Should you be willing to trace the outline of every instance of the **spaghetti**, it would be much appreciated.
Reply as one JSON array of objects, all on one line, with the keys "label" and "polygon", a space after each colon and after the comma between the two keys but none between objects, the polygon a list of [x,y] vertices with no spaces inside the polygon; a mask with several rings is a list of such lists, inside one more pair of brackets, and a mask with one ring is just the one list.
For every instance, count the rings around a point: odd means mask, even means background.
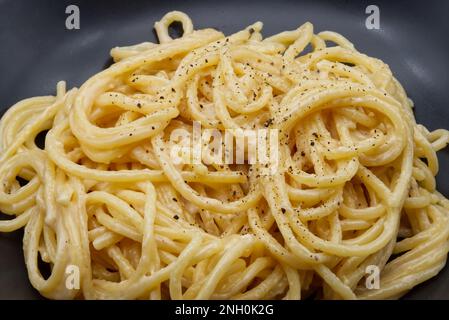
[{"label": "spaghetti", "polygon": [[[23,249],[30,282],[44,297],[56,299],[299,299],[312,296],[324,299],[373,299],[398,298],[416,285],[434,276],[444,267],[449,249],[449,201],[434,188],[439,163],[435,153],[449,142],[449,132],[441,129],[430,132],[415,121],[410,100],[385,63],[358,52],[348,40],[335,32],[314,33],[312,24],[306,23],[297,29],[265,38],[261,36],[262,23],[258,22],[230,36],[211,29],[195,30],[189,16],[176,11],[166,14],[155,26],[160,44],[146,43],[112,49],[113,65],[89,79],[78,89],[66,90],[64,82],[58,83],[56,96],[35,97],[18,102],[5,113],[0,124],[0,210],[12,219],[0,221],[0,232],[10,232],[24,227]],[[181,128],[191,132],[194,121],[220,132],[230,129],[271,129],[279,131],[279,166],[270,174],[264,173],[261,163],[224,164],[208,163],[203,155],[198,164],[175,164],[168,151],[178,142],[169,140],[170,133]],[[379,269],[380,287],[372,289],[366,286],[367,267]],[[168,31],[170,24],[177,21],[183,25],[184,34],[173,40]],[[67,269],[78,271],[79,286],[67,287]],[[42,150],[35,143],[36,135],[47,130],[45,146]],[[51,266],[50,277],[44,277],[39,268],[39,259]]]}]

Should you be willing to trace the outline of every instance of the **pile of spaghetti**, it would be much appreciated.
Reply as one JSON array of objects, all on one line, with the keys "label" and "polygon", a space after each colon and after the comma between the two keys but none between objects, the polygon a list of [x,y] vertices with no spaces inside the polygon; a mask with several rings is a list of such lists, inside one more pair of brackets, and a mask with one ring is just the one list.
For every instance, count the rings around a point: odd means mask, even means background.
[{"label": "pile of spaghetti", "polygon": [[[434,276],[444,267],[449,247],[449,202],[434,187],[438,168],[437,151],[445,147],[449,140],[448,130],[430,131],[415,121],[410,100],[385,63],[358,52],[348,40],[335,32],[314,33],[312,24],[306,23],[297,29],[265,38],[261,36],[262,23],[258,22],[228,37],[213,29],[195,30],[188,16],[180,12],[170,12],[154,25],[160,44],[146,42],[133,46],[112,48],[113,65],[89,79],[78,89],[66,91],[64,82],[58,83],[56,96],[35,97],[18,102],[3,115],[0,128],[0,210],[11,218],[0,222],[0,232],[10,232],[24,227],[23,249],[30,282],[41,294],[52,299],[82,298],[89,299],[296,299],[304,298],[337,299],[398,298],[416,285]],[[177,128],[191,129],[195,120],[205,128],[226,129],[279,129],[279,166],[272,174],[261,174],[261,164],[206,164],[205,154],[200,164],[175,164],[170,156],[170,133]],[[168,31],[172,22],[181,22],[184,32],[180,38],[172,39]],[[379,270],[380,282],[373,286],[367,285],[367,270]],[[47,130],[44,149],[35,144],[37,135]],[[44,278],[40,269],[42,261],[50,266],[51,274]],[[67,282],[68,276],[79,275],[79,286],[74,278]]]}]

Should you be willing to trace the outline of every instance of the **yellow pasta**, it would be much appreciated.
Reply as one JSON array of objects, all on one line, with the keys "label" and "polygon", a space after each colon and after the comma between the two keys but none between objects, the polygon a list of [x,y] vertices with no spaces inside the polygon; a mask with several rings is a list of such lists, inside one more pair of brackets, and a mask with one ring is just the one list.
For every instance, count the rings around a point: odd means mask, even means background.
[{"label": "yellow pasta", "polygon": [[[445,266],[449,245],[449,201],[434,188],[438,165],[437,152],[449,143],[449,131],[441,129],[430,132],[414,120],[411,101],[386,64],[359,52],[350,41],[335,32],[314,33],[312,23],[263,39],[261,21],[228,37],[213,29],[195,30],[188,15],[174,10],[154,25],[160,42],[111,49],[114,65],[88,79],[81,87],[66,91],[64,82],[58,83],[55,96],[35,97],[18,102],[3,115],[0,124],[0,210],[11,218],[0,222],[0,232],[9,232],[25,227],[23,247],[30,283],[45,297],[55,299],[297,299],[312,297],[320,299],[376,299],[397,298],[438,273]],[[251,160],[249,151],[241,163],[222,162],[211,152],[200,152],[195,163],[175,163],[169,152],[183,143],[170,137],[180,129],[194,134],[195,123],[220,135],[230,132],[231,160],[235,159],[242,130],[276,132],[277,143],[267,148],[278,157],[274,170],[266,171],[269,164]],[[367,286],[368,269],[376,267],[380,275],[378,288]],[[184,32],[180,38],[172,40],[167,29],[174,22],[181,22]],[[39,259],[50,265],[52,274],[46,279],[38,268]],[[48,129],[43,150],[35,144],[36,135]],[[67,278],[76,274],[78,285],[68,286]],[[200,136],[199,145],[207,145],[211,137]],[[242,153],[252,147],[244,143]]]}]

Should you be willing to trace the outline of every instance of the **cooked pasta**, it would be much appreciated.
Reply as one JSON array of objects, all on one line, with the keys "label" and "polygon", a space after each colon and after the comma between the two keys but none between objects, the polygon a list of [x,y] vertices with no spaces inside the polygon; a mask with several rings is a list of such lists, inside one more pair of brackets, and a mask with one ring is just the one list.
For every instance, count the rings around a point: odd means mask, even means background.
[{"label": "cooked pasta", "polygon": [[[441,129],[430,132],[415,121],[410,100],[385,63],[357,51],[353,44],[341,35],[327,31],[315,34],[311,23],[263,39],[261,21],[227,37],[214,29],[195,30],[188,15],[174,10],[154,25],[160,44],[148,42],[110,50],[115,63],[87,80],[81,87],[66,91],[65,82],[58,83],[55,96],[35,97],[18,102],[3,115],[0,125],[0,210],[11,218],[0,222],[0,232],[10,232],[24,227],[23,249],[30,282],[44,297],[55,299],[298,299],[310,297],[321,299],[373,299],[398,298],[417,285],[436,275],[444,266],[449,248],[449,201],[436,190],[435,179],[439,167],[436,152],[448,144],[449,132]],[[175,163],[169,152],[182,143],[169,137],[178,128],[192,134],[195,123],[219,133],[231,132],[231,153],[239,137],[238,130],[277,130],[278,142],[269,148],[279,156],[275,171],[266,172],[267,164],[245,158],[242,163],[211,161],[207,152],[200,154],[197,163]],[[367,287],[368,268],[380,271],[379,287]],[[181,37],[173,40],[168,31],[173,22],[181,22],[184,31]],[[41,275],[41,261],[49,265],[52,273],[48,277]],[[75,286],[67,285],[68,276],[78,275],[79,284]],[[34,141],[43,131],[46,135],[43,149]],[[210,140],[201,138],[199,143],[206,146]]]}]

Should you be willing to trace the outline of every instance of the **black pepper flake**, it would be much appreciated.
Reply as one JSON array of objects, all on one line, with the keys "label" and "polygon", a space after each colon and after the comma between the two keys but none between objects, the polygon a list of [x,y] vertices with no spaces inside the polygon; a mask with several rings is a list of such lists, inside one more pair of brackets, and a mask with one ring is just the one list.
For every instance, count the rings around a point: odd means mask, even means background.
[{"label": "black pepper flake", "polygon": [[177,219],[178,221],[179,217],[178,215],[174,215],[173,217],[176,221]]},{"label": "black pepper flake", "polygon": [[264,127],[269,127],[273,122],[273,118],[268,119],[264,124]]},{"label": "black pepper flake", "polygon": [[285,208],[281,208],[282,213],[285,214],[286,210]]}]

